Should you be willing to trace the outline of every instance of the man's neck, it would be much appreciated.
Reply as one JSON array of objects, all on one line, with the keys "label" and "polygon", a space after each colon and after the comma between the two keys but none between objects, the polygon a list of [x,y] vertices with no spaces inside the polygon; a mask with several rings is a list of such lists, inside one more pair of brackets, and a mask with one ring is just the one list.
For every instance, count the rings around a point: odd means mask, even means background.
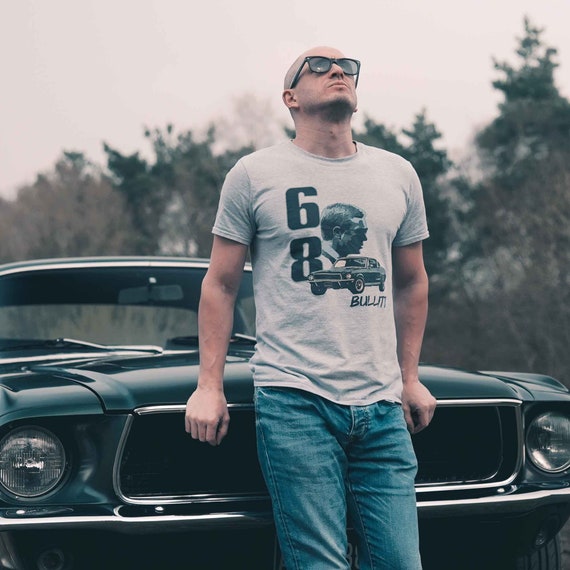
[{"label": "man's neck", "polygon": [[327,158],[341,158],[352,155],[356,152],[356,147],[353,141],[350,123],[337,124],[323,123],[306,124],[305,122],[301,125],[296,125],[296,136],[293,142],[298,146],[309,153]]}]

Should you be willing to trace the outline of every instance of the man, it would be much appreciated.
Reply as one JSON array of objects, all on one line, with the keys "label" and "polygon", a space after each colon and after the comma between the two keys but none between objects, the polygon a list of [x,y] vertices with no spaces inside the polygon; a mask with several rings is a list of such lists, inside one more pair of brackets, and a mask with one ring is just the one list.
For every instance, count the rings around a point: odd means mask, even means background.
[{"label": "man", "polygon": [[[251,363],[255,385],[256,420],[259,459],[272,500],[276,529],[287,569],[347,569],[346,517],[357,535],[361,569],[417,570],[420,566],[414,483],[417,466],[409,434],[427,427],[434,412],[435,400],[418,379],[418,362],[427,313],[428,283],[422,256],[422,242],[428,235],[420,184],[410,163],[393,154],[352,141],[351,120],[357,104],[356,92],[360,63],[329,47],[317,47],[301,55],[286,74],[283,99],[295,122],[296,138],[240,159],[225,180],[215,225],[211,264],[204,280],[199,314],[200,372],[197,388],[187,402],[186,429],[195,439],[218,446],[228,431],[229,419],[223,388],[223,371],[232,323],[232,311],[248,247],[251,251],[257,315],[257,348]],[[382,308],[352,302],[353,294],[343,289],[316,298],[307,286],[306,277],[321,266],[320,212],[327,206],[347,199],[365,212],[368,229],[365,254],[387,262],[386,296],[390,299]]]},{"label": "man", "polygon": [[320,225],[322,238],[322,256],[332,265],[338,257],[343,257],[350,254],[359,254],[366,239],[367,228],[364,211],[350,204],[344,203],[335,203],[324,208],[321,217]]}]

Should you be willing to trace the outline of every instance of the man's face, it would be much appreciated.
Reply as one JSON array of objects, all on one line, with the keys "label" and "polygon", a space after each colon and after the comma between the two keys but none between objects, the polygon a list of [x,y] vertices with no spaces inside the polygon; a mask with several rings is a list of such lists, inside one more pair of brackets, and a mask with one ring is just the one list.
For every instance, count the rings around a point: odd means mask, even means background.
[{"label": "man's face", "polygon": [[367,226],[364,217],[356,217],[351,219],[344,231],[338,227],[333,229],[333,238],[332,243],[333,247],[341,257],[351,254],[359,254],[365,241],[367,241]]},{"label": "man's face", "polygon": [[[346,75],[342,69],[334,62],[328,72],[316,73],[311,71],[306,62],[302,69],[294,89],[299,107],[308,109],[325,106],[341,106],[354,112],[357,105],[357,100],[354,76]],[[339,51],[331,48],[321,47],[306,52],[303,56],[322,56],[332,58],[341,58],[345,56]]]}]

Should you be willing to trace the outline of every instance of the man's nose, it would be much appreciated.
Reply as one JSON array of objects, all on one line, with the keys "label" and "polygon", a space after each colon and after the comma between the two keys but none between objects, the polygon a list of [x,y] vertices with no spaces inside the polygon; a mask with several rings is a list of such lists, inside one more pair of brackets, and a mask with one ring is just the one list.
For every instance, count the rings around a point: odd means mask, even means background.
[{"label": "man's nose", "polygon": [[338,63],[334,62],[333,62],[331,66],[331,73],[334,75],[339,75],[344,76],[345,74],[343,70]]}]

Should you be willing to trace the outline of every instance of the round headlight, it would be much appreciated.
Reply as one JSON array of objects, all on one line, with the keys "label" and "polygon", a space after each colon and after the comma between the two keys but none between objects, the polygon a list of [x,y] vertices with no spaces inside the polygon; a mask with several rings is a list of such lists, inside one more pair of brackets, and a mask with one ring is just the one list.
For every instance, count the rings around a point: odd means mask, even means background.
[{"label": "round headlight", "polygon": [[65,453],[62,443],[53,433],[40,427],[30,426],[15,429],[6,435],[0,442],[0,484],[5,490],[14,495],[27,498],[40,496],[50,491],[58,484],[64,475],[66,460]]},{"label": "round headlight", "polygon": [[549,412],[537,416],[531,423],[528,429],[526,441],[528,455],[535,466],[545,471],[554,473],[563,471],[570,466],[570,419],[562,414]]}]

